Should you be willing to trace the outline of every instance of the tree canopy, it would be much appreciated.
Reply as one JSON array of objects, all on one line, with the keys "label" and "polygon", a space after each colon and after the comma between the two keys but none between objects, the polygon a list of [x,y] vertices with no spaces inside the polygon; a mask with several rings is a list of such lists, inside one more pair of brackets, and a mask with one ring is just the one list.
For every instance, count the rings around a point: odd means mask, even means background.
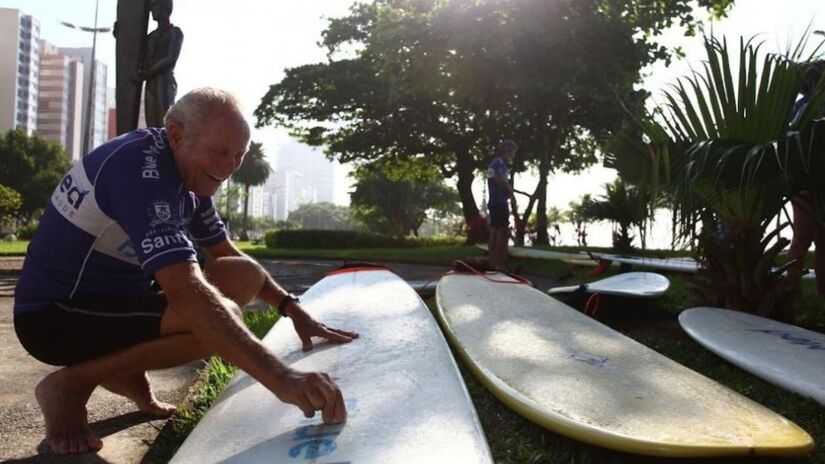
[{"label": "tree canopy", "polygon": [[70,166],[70,161],[62,147],[58,143],[50,141],[36,134],[30,136],[21,130],[10,130],[0,138],[0,184],[10,188],[19,193],[22,198],[22,204],[19,209],[19,214],[24,222],[29,222],[45,207],[51,195]]},{"label": "tree canopy", "polygon": [[381,169],[368,165],[360,167],[354,174],[356,181],[351,195],[351,206],[354,217],[365,225],[371,231],[376,233],[401,237],[411,234],[417,236],[420,228],[427,216],[428,211],[437,210],[443,215],[455,210],[458,197],[455,191],[445,185],[435,169],[418,169],[402,170]]},{"label": "tree canopy", "polygon": [[303,204],[289,213],[288,221],[298,224],[302,229],[331,230],[352,230],[358,228],[351,216],[349,208],[345,206],[341,206],[328,202],[319,202],[317,203],[309,203]]},{"label": "tree canopy", "polygon": [[[471,189],[475,173],[485,166],[498,139],[515,138],[522,145],[514,170],[538,166],[540,182],[524,214],[527,218],[535,204],[538,210],[539,242],[546,241],[546,178],[554,170],[577,170],[595,162],[597,147],[624,124],[625,114],[619,103],[640,109],[646,94],[638,89],[644,66],[671,55],[653,40],[666,28],[678,23],[690,33],[696,26],[693,1],[521,0],[448,0],[438,1],[379,0],[353,6],[349,16],[331,20],[321,42],[329,50],[328,61],[287,69],[284,79],[272,86],[255,112],[258,126],[283,124],[304,142],[325,147],[328,153],[343,162],[389,160],[425,157],[446,178],[455,176],[465,219],[469,223],[480,214]],[[733,0],[702,0],[698,4],[718,15],[724,14]]]}]

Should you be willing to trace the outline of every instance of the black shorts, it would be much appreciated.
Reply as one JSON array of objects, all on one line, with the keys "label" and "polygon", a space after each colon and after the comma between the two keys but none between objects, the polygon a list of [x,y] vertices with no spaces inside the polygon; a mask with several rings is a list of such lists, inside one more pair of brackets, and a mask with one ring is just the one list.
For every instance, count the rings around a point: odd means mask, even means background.
[{"label": "black shorts", "polygon": [[488,206],[490,221],[490,226],[496,228],[504,228],[509,227],[509,208],[507,203],[489,203]]},{"label": "black shorts", "polygon": [[79,296],[65,302],[54,302],[38,310],[14,315],[15,330],[22,345],[31,355],[42,362],[57,366],[65,366],[96,358],[139,343],[159,338],[162,317],[167,305],[165,296],[158,292],[142,294],[98,294]]}]

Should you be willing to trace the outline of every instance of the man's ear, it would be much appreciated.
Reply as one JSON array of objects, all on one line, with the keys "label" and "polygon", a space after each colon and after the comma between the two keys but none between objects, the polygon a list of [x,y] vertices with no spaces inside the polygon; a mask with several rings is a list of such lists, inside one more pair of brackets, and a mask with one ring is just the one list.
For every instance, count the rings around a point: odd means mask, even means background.
[{"label": "man's ear", "polygon": [[166,127],[168,137],[172,150],[174,151],[178,150],[183,144],[185,134],[185,130],[182,124],[174,122],[169,122]]}]

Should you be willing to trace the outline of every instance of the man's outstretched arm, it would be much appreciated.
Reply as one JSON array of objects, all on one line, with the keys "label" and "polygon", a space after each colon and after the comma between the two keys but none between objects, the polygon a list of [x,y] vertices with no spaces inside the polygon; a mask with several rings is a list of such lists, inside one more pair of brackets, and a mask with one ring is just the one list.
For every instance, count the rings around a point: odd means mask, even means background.
[{"label": "man's outstretched arm", "polygon": [[168,302],[167,311],[172,312],[181,321],[184,328],[193,333],[209,352],[220,356],[233,363],[263,384],[282,401],[298,406],[308,418],[321,409],[325,423],[340,422],[346,420],[346,412],[341,391],[325,373],[303,373],[292,369],[285,365],[261,343],[245,326],[240,317],[241,311],[235,302],[222,295],[219,290],[208,282],[195,262],[186,261],[166,266],[155,273],[155,277],[163,290]]},{"label": "man's outstretched arm", "polygon": [[[349,342],[358,337],[357,333],[329,327],[317,321],[308,314],[296,300],[283,307],[284,315],[292,319],[296,331],[302,342],[303,350],[307,351],[313,348],[312,337],[322,337],[334,342],[343,343]],[[261,269],[264,279],[263,285],[257,297],[272,306],[279,307],[282,301],[288,294],[265,270]],[[253,260],[237,248],[231,240],[227,239],[215,245],[204,247],[212,258],[239,256]]]}]

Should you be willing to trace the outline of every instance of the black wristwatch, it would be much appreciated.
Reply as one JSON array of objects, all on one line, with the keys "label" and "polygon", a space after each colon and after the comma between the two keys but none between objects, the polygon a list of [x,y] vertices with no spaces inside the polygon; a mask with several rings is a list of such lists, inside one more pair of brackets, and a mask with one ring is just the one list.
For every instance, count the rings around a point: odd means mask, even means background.
[{"label": "black wristwatch", "polygon": [[295,295],[291,293],[287,293],[281,300],[278,305],[277,310],[280,315],[287,318],[289,317],[285,312],[286,306],[292,302],[300,302],[300,299]]}]

